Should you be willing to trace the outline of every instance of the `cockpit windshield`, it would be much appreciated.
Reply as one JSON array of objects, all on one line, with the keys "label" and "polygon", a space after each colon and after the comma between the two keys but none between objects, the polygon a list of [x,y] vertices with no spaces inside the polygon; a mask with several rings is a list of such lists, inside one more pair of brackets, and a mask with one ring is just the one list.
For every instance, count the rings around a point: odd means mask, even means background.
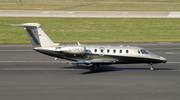
[{"label": "cockpit windshield", "polygon": [[149,52],[149,51],[145,49],[141,49],[143,50],[140,50],[142,54],[148,54]]}]

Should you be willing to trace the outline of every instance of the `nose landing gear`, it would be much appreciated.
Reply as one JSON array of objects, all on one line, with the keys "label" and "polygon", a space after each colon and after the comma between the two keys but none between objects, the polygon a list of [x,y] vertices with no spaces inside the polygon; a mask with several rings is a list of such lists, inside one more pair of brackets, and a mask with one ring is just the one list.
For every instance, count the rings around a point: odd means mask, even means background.
[{"label": "nose landing gear", "polygon": [[150,65],[151,67],[150,66],[150,71],[153,71],[154,69],[152,62]]},{"label": "nose landing gear", "polygon": [[154,68],[151,64],[150,70],[153,71],[154,69]]}]

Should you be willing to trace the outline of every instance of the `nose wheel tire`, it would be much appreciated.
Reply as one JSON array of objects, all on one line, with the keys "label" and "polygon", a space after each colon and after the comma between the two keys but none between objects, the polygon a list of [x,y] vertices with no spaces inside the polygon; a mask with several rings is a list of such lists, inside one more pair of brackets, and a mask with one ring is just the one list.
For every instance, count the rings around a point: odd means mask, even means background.
[{"label": "nose wheel tire", "polygon": [[150,70],[153,71],[154,69],[153,65],[152,67],[151,65]]}]

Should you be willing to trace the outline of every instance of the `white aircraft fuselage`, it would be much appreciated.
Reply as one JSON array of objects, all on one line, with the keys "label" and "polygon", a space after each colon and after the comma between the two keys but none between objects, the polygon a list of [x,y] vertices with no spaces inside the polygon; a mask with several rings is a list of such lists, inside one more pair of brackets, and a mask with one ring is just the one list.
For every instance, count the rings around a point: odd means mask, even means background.
[{"label": "white aircraft fuselage", "polygon": [[22,24],[12,24],[15,26],[19,26],[24,27],[28,35],[35,50],[39,52],[56,58],[60,58],[72,61],[68,63],[72,64],[78,64],[91,65],[90,68],[91,71],[96,70],[99,65],[106,64],[143,64],[143,63],[151,65],[151,70],[155,69],[152,65],[157,64],[164,63],[166,63],[166,58],[160,56],[152,53],[145,49],[140,47],[130,46],[125,46],[121,45],[117,46],[113,46],[107,45],[109,46],[101,45],[87,45],[78,43],[76,46],[76,44],[70,45],[62,45],[58,43],[54,43],[46,34],[41,28],[41,24],[37,23],[26,23]]}]

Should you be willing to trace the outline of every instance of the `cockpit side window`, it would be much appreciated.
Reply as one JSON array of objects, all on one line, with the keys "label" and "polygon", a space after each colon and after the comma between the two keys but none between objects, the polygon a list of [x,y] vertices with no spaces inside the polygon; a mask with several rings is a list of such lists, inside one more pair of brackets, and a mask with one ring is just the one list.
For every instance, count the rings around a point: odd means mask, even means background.
[{"label": "cockpit side window", "polygon": [[145,50],[141,50],[142,55],[143,54],[147,54],[143,51]]}]

